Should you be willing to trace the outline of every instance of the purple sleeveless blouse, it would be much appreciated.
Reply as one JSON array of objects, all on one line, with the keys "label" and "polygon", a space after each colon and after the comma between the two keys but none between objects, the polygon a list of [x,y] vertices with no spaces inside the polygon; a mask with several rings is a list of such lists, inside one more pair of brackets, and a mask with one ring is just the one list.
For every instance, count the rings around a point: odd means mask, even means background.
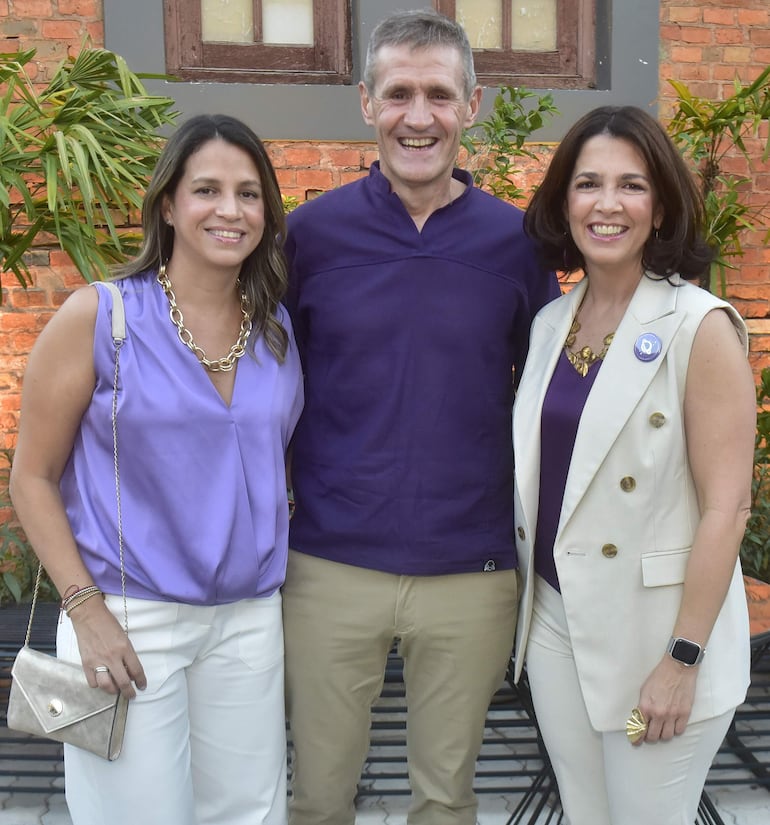
[{"label": "purple sleeveless blouse", "polygon": [[[288,541],[288,519],[284,454],[303,404],[300,364],[287,311],[279,306],[280,319],[291,336],[285,362],[280,366],[261,339],[237,363],[233,399],[228,407],[193,353],[182,344],[169,318],[169,305],[152,271],[116,282],[125,299],[127,338],[121,350],[118,413],[119,464],[125,550],[126,592],[131,597],[199,605],[211,605],[271,595],[284,580]],[[110,416],[115,351],[111,339],[111,295],[100,286],[94,344],[95,391],[84,414],[60,486],[73,533],[83,559],[97,585],[108,593],[121,593]]]},{"label": "purple sleeveless blouse", "polygon": [[567,478],[578,427],[585,404],[602,362],[598,360],[590,367],[586,376],[582,378],[569,362],[566,353],[562,350],[544,398],[541,416],[541,449],[538,517],[535,540],[535,554],[534,565],[536,572],[559,592],[559,586],[553,551]]}]

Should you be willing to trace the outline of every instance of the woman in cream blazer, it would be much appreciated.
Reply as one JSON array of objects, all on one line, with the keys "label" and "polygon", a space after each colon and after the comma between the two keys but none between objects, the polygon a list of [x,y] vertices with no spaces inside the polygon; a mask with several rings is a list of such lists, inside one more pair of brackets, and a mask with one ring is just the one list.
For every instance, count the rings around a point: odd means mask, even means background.
[{"label": "woman in cream blazer", "polygon": [[692,823],[708,769],[748,685],[748,620],[738,552],[748,510],[755,420],[753,381],[746,359],[746,328],[733,308],[674,273],[695,276],[707,266],[710,253],[699,238],[700,202],[686,167],[656,120],[634,107],[604,107],[583,117],[563,140],[527,212],[526,229],[540,243],[549,266],[584,270],[585,277],[571,292],[542,309],[533,323],[528,359],[515,401],[513,434],[516,463],[516,536],[524,587],[517,630],[516,674],[526,665],[539,722],[571,825],[681,825]]}]

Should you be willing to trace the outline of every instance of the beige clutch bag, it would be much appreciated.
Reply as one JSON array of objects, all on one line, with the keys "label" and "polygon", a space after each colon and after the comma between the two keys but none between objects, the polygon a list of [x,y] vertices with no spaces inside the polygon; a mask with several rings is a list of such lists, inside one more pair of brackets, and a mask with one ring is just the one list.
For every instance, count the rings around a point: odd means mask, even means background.
[{"label": "beige clutch bag", "polygon": [[7,716],[8,728],[67,743],[88,750],[110,761],[117,759],[121,752],[128,708],[128,700],[120,694],[112,695],[88,685],[81,666],[58,659],[25,646],[18,653],[12,669],[13,679],[10,692]]}]

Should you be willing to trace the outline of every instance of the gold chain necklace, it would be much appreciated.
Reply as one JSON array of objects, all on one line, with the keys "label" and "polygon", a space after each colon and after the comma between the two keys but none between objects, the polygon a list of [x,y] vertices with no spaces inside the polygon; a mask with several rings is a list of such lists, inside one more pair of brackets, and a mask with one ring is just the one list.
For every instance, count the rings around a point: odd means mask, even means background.
[{"label": "gold chain necklace", "polygon": [[582,377],[585,377],[591,365],[605,357],[614,337],[614,332],[607,334],[603,340],[603,349],[598,353],[594,353],[589,346],[585,346],[577,351],[571,349],[575,344],[577,332],[582,328],[576,317],[572,324],[564,345],[565,351],[569,362]]},{"label": "gold chain necklace", "polygon": [[228,372],[232,370],[237,360],[242,357],[245,352],[245,346],[252,328],[252,324],[249,309],[248,300],[243,290],[240,295],[242,318],[239,334],[236,342],[232,345],[228,354],[222,358],[212,361],[207,358],[204,350],[194,342],[192,334],[184,325],[183,315],[176,302],[176,297],[166,272],[166,264],[161,264],[157,277],[157,281],[161,286],[169,303],[169,315],[172,322],[176,327],[180,341],[193,352],[205,369],[211,372]]}]

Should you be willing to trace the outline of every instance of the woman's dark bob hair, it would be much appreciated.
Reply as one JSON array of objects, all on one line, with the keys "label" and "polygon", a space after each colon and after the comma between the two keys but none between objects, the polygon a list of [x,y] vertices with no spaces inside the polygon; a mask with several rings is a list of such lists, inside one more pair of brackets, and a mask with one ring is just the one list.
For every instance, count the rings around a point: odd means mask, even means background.
[{"label": "woman's dark bob hair", "polygon": [[525,214],[524,227],[527,234],[539,244],[543,261],[548,268],[570,272],[585,268],[585,260],[571,237],[565,206],[577,159],[586,142],[599,134],[625,140],[636,148],[646,164],[656,202],[662,209],[663,220],[659,230],[651,235],[644,247],[642,261],[645,269],[661,277],[668,277],[675,273],[689,279],[701,277],[715,256],[703,237],[703,201],[687,165],[659,122],[644,110],[633,106],[604,106],[592,110],[576,122],[558,145],[542,182],[534,194]]}]

